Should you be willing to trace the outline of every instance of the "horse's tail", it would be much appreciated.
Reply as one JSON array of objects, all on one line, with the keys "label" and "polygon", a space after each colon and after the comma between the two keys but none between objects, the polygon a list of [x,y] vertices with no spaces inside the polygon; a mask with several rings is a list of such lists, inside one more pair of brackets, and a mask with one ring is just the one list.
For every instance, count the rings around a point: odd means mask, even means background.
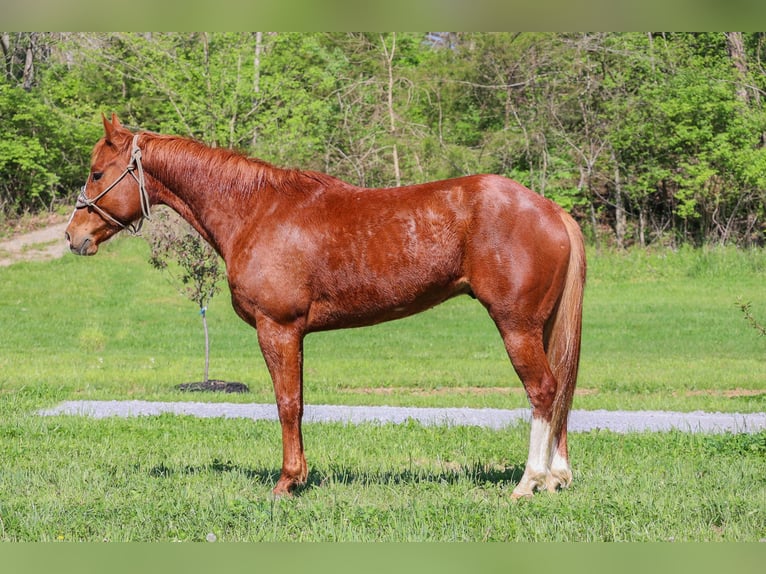
[{"label": "horse's tail", "polygon": [[569,236],[570,244],[569,260],[564,287],[554,312],[546,326],[546,354],[553,373],[557,381],[557,387],[553,405],[551,424],[552,437],[558,437],[561,430],[566,424],[571,406],[577,379],[580,356],[583,300],[586,272],[586,263],[583,236],[578,225],[570,215],[562,210],[561,217]]}]

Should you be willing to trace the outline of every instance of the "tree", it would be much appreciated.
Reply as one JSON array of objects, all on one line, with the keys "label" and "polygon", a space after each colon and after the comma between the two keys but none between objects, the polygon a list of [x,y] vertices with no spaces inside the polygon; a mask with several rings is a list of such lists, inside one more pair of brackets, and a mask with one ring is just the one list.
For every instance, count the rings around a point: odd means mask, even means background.
[{"label": "tree", "polygon": [[752,303],[748,301],[749,302],[742,302],[742,300],[738,300],[737,305],[743,313],[744,318],[752,328],[762,336],[766,336],[766,326],[758,322],[758,320],[753,316],[751,308]]},{"label": "tree", "polygon": [[4,68],[4,73],[0,74],[0,219],[6,216],[15,217],[25,212],[51,210],[59,200],[81,186],[86,172],[90,148],[97,137],[98,127],[94,121],[80,121],[90,110],[86,101],[80,102],[78,111],[70,109],[82,87],[60,75],[62,68],[61,35],[46,33],[0,33]]},{"label": "tree", "polygon": [[219,281],[225,276],[222,262],[211,246],[205,242],[193,228],[167,210],[157,210],[153,216],[154,222],[146,238],[151,248],[151,255],[149,261],[154,268],[168,273],[175,283],[179,293],[198,305],[204,332],[205,343],[204,386],[209,383],[210,344],[207,320],[207,306],[214,295],[220,291]]},{"label": "tree", "polygon": [[390,33],[386,34],[357,33],[321,37],[335,65],[336,77],[332,100],[331,118],[337,118],[329,127],[329,133],[323,144],[329,150],[327,162],[335,175],[362,186],[376,187],[395,186],[424,180],[425,172],[420,148],[425,132],[417,103],[425,92],[414,78],[424,55],[423,34]]}]

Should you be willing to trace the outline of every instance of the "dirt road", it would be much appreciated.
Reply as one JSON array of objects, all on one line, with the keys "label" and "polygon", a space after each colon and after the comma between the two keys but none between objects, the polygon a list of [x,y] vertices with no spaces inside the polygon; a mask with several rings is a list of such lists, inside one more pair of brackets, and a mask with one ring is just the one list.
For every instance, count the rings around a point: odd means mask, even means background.
[{"label": "dirt road", "polygon": [[0,242],[0,267],[8,266],[19,261],[40,260],[47,260],[61,257],[69,250],[63,234],[68,223],[63,222],[32,232],[19,235],[7,240]]}]

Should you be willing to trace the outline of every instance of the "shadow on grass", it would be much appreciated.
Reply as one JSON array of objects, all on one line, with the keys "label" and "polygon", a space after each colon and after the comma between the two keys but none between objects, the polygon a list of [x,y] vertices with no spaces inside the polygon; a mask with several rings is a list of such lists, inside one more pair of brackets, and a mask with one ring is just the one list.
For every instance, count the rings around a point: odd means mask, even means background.
[{"label": "shadow on grass", "polygon": [[[466,481],[479,486],[487,484],[500,484],[517,485],[524,472],[524,463],[500,468],[478,463],[462,465],[437,470],[424,468],[409,468],[398,470],[374,471],[360,471],[342,467],[332,467],[328,471],[310,470],[306,483],[295,490],[293,494],[299,495],[314,488],[332,484],[355,485],[453,484]],[[189,465],[178,468],[170,467],[161,463],[150,468],[148,474],[155,478],[167,478],[177,475],[193,475],[207,473],[238,473],[253,481],[274,487],[281,473],[276,469],[252,469],[231,462],[214,459],[210,464],[194,466]]]}]

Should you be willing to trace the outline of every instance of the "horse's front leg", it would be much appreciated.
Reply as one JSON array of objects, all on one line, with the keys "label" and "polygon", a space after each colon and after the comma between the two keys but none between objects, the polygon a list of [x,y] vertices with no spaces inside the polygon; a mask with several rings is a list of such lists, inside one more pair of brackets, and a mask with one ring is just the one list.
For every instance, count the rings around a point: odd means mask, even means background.
[{"label": "horse's front leg", "polygon": [[307,478],[307,467],[303,447],[301,424],[303,412],[302,379],[302,360],[303,330],[297,324],[283,325],[275,322],[263,315],[257,318],[257,332],[261,349],[273,382],[282,432],[283,456],[281,475],[273,491],[275,495],[288,495],[294,487],[305,483]]}]

